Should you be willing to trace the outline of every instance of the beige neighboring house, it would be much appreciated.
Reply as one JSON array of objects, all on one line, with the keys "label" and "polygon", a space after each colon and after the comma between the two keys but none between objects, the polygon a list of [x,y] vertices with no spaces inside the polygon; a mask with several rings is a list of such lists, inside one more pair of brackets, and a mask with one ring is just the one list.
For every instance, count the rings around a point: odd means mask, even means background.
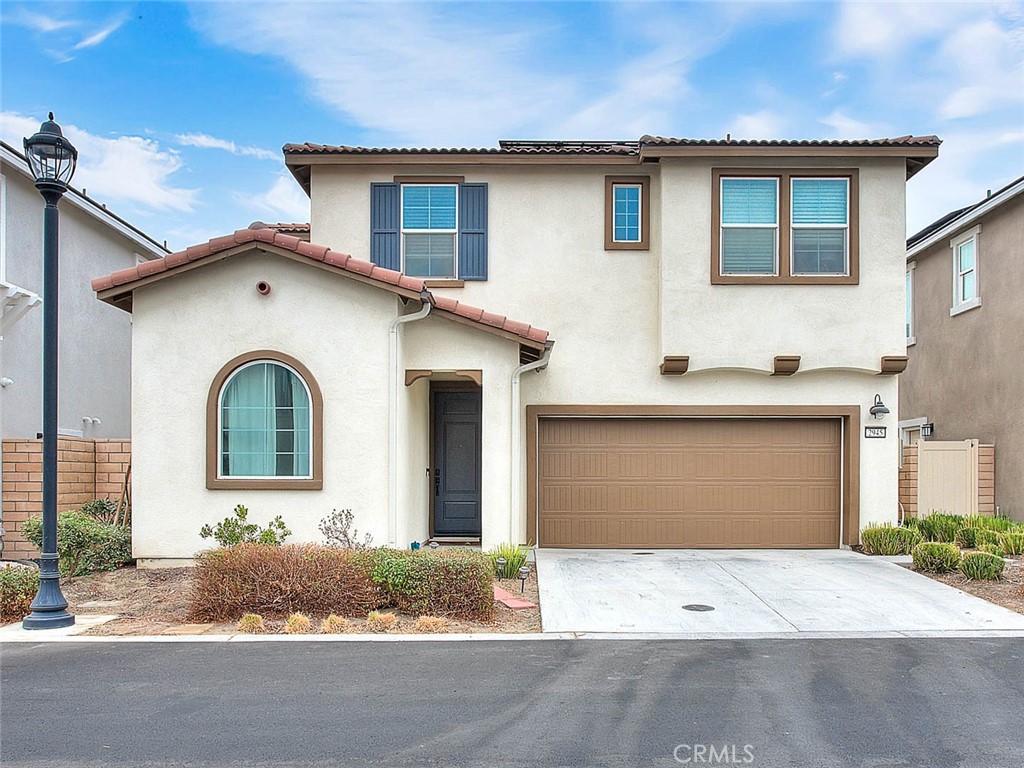
[{"label": "beige neighboring house", "polygon": [[995,504],[1001,513],[1024,521],[1024,176],[978,202],[940,218],[907,240],[906,267],[907,314],[906,325],[908,363],[900,391],[899,425],[903,442],[914,445],[919,439],[949,441],[976,439],[995,446]]},{"label": "beige neighboring house", "polygon": [[318,522],[334,509],[352,508],[356,526],[382,544],[527,541],[546,547],[647,549],[656,547],[833,548],[857,543],[862,523],[897,519],[898,436],[895,417],[870,414],[877,398],[896,410],[898,373],[905,367],[903,270],[906,180],[938,156],[938,138],[909,137],[858,141],[756,141],[644,138],[618,142],[502,142],[496,148],[440,150],[287,145],[285,162],[311,199],[310,241],[262,224],[93,281],[98,298],[133,315],[134,550],[145,566],[185,561],[205,546],[198,529],[244,503],[261,523],[280,513],[299,540],[319,540]]}]

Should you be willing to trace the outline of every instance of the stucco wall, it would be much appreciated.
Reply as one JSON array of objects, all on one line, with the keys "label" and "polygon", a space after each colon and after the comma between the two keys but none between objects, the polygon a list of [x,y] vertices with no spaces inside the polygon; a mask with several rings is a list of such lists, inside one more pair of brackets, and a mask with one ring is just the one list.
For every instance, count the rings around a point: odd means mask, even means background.
[{"label": "stucco wall", "polygon": [[1024,409],[1020,405],[1024,367],[1024,277],[1021,261],[1021,244],[1024,240],[1024,196],[1019,196],[981,218],[977,252],[979,293],[982,306],[951,317],[953,266],[951,240],[976,224],[964,227],[915,257],[913,309],[916,343],[908,348],[909,364],[902,383],[899,419],[926,418],[935,425],[933,440],[957,440],[975,438],[995,445],[996,467],[995,502],[1002,512],[1024,521]]},{"label": "stucco wall", "polygon": [[[133,243],[65,200],[60,204],[60,267],[59,428],[82,431],[86,437],[130,437],[130,383],[131,315],[97,301],[90,285],[91,278],[135,265],[136,259]],[[5,333],[2,343],[0,375],[13,379],[15,383],[0,390],[0,434],[6,438],[34,438],[41,429],[42,304],[32,309]],[[5,264],[7,281],[42,295],[42,240],[43,200],[28,178],[5,164]],[[100,425],[82,422],[83,416],[100,418]]]}]

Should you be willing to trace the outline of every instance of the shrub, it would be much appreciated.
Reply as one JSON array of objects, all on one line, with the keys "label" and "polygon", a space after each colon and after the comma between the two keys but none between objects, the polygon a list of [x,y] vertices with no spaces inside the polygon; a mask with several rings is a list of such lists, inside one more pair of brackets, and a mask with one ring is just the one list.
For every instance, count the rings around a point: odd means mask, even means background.
[{"label": "shrub", "polygon": [[371,577],[372,561],[367,554],[310,544],[299,544],[271,547],[254,544],[243,544],[232,547],[209,550],[199,554],[194,571],[191,616],[198,621],[224,621],[248,611],[271,617],[284,617],[293,612],[316,613],[325,610],[348,615],[365,615],[366,611],[383,605],[384,593]]},{"label": "shrub", "polygon": [[[490,550],[488,554],[494,564],[495,572],[498,578],[509,579],[517,577],[518,569],[526,563],[528,556],[528,550],[525,546],[509,543],[503,543]],[[498,558],[505,558],[504,567],[499,569]]]},{"label": "shrub", "polygon": [[79,511],[89,515],[101,522],[111,524],[118,522],[118,506],[115,502],[108,498],[102,498],[86,502],[80,506]]},{"label": "shrub", "polygon": [[960,562],[961,556],[960,550],[953,543],[931,542],[924,542],[915,546],[912,552],[914,569],[927,572],[942,573],[955,570]]},{"label": "shrub", "polygon": [[[62,575],[69,576],[81,575],[100,570],[110,571],[131,561],[131,531],[129,527],[102,523],[90,515],[79,510],[60,513],[57,519],[57,534],[60,571]],[[32,517],[23,524],[22,532],[26,539],[38,547],[42,548],[42,517]]]},{"label": "shrub", "polygon": [[977,527],[999,532],[1016,531],[1024,530],[1024,526],[1004,516],[978,515],[972,517],[972,524]]},{"label": "shrub", "polygon": [[998,544],[1006,555],[1020,555],[1024,554],[1024,532],[1016,532],[1008,531],[999,535]]},{"label": "shrub", "polygon": [[979,552],[983,552],[1001,557],[1005,554],[1002,548],[997,544],[981,544],[977,546]]},{"label": "shrub", "polygon": [[237,631],[248,634],[261,634],[266,633],[267,629],[263,619],[260,615],[252,613],[245,613],[237,624]]},{"label": "shrub", "polygon": [[39,574],[37,569],[33,567],[8,566],[0,565],[0,623],[13,622],[20,620],[30,613],[30,605],[38,590],[39,584]]},{"label": "shrub", "polygon": [[371,632],[380,633],[385,633],[394,629],[398,620],[394,613],[384,613],[374,610],[367,613],[367,627]]},{"label": "shrub", "polygon": [[1006,563],[1001,556],[984,552],[965,553],[959,564],[959,570],[966,578],[974,580],[990,580],[1000,578]]},{"label": "shrub", "polygon": [[234,509],[233,516],[229,516],[212,527],[208,524],[199,529],[201,538],[214,538],[220,547],[228,547],[248,543],[276,546],[282,545],[291,532],[285,525],[280,515],[276,516],[264,529],[254,523],[247,523],[248,509],[239,503]]},{"label": "shrub", "polygon": [[977,537],[978,527],[966,526],[958,530],[954,538],[954,543],[962,549],[974,549],[977,545]]},{"label": "shrub", "polygon": [[935,513],[919,519],[917,525],[918,529],[927,541],[934,542],[944,542],[953,543],[957,532],[964,527],[964,520],[963,516],[943,513]]},{"label": "shrub", "polygon": [[318,526],[328,546],[346,549],[365,549],[371,546],[372,540],[372,535],[367,533],[361,537],[356,529],[352,528],[353,516],[351,509],[338,510],[334,509],[330,516],[322,519]]},{"label": "shrub", "polygon": [[310,632],[312,625],[309,617],[301,613],[293,613],[288,618],[284,627],[285,634],[307,634]]},{"label": "shrub", "polygon": [[489,619],[493,614],[493,563],[487,555],[469,550],[433,550],[401,551],[381,548],[374,551],[373,580],[386,592],[388,604],[410,613],[469,619]]},{"label": "shrub", "polygon": [[442,617],[430,616],[421,616],[416,619],[411,630],[415,633],[428,634],[435,634],[447,632],[450,623],[448,619]]},{"label": "shrub", "polygon": [[866,527],[861,533],[862,548],[865,553],[871,555],[901,555],[910,554],[914,547],[923,541],[923,537],[918,531],[911,528],[893,526],[886,524]]},{"label": "shrub", "polygon": [[327,634],[337,634],[344,633],[349,627],[349,621],[343,617],[332,613],[322,620],[320,627],[321,632]]},{"label": "shrub", "polygon": [[1000,546],[999,542],[1000,538],[1000,533],[993,530],[978,528],[975,535],[976,541],[976,545],[979,549],[983,546]]}]

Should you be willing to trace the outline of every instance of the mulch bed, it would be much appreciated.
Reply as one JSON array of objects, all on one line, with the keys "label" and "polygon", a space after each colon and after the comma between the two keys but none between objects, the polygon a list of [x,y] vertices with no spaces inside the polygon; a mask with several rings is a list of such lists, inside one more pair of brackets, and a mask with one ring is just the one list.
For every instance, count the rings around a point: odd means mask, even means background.
[{"label": "mulch bed", "polygon": [[992,581],[978,581],[968,580],[958,572],[943,574],[923,574],[943,583],[1018,613],[1024,614],[1024,558],[1019,556],[1009,558],[1001,579]]},{"label": "mulch bed", "polygon": [[[99,573],[62,580],[62,590],[74,614],[117,614],[117,619],[89,630],[84,635],[213,634],[236,634],[234,623],[194,625],[188,623],[186,618],[190,605],[192,568],[156,569],[139,569],[128,567],[111,572]],[[541,631],[540,608],[513,610],[496,603],[494,618],[488,622],[450,621],[447,631],[451,633],[527,633]],[[531,573],[521,596],[539,606],[539,594],[535,569]],[[410,633],[416,617],[399,614],[399,622],[393,633]],[[518,579],[494,582],[509,592],[520,597],[520,583]],[[350,618],[349,633],[365,632],[365,618]],[[267,629],[273,633],[281,632],[285,622],[266,620]],[[318,626],[323,616],[311,616],[314,628]]]}]

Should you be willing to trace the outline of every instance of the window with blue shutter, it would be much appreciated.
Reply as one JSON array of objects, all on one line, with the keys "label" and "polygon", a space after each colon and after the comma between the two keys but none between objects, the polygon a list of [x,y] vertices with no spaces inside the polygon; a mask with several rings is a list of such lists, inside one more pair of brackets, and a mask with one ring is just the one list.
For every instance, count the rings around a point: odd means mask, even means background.
[{"label": "window with blue shutter", "polygon": [[721,178],[721,273],[731,275],[773,275],[777,273],[778,222],[778,200],[779,184],[777,178]]},{"label": "window with blue shutter", "polygon": [[849,180],[845,178],[792,178],[791,183],[791,217],[792,271],[793,275],[845,275],[848,271],[849,203]]},{"label": "window with blue shutter", "polygon": [[371,260],[376,264],[401,271],[411,276],[433,279],[487,280],[487,185],[483,183],[424,183],[406,184],[373,183],[371,187]]}]

